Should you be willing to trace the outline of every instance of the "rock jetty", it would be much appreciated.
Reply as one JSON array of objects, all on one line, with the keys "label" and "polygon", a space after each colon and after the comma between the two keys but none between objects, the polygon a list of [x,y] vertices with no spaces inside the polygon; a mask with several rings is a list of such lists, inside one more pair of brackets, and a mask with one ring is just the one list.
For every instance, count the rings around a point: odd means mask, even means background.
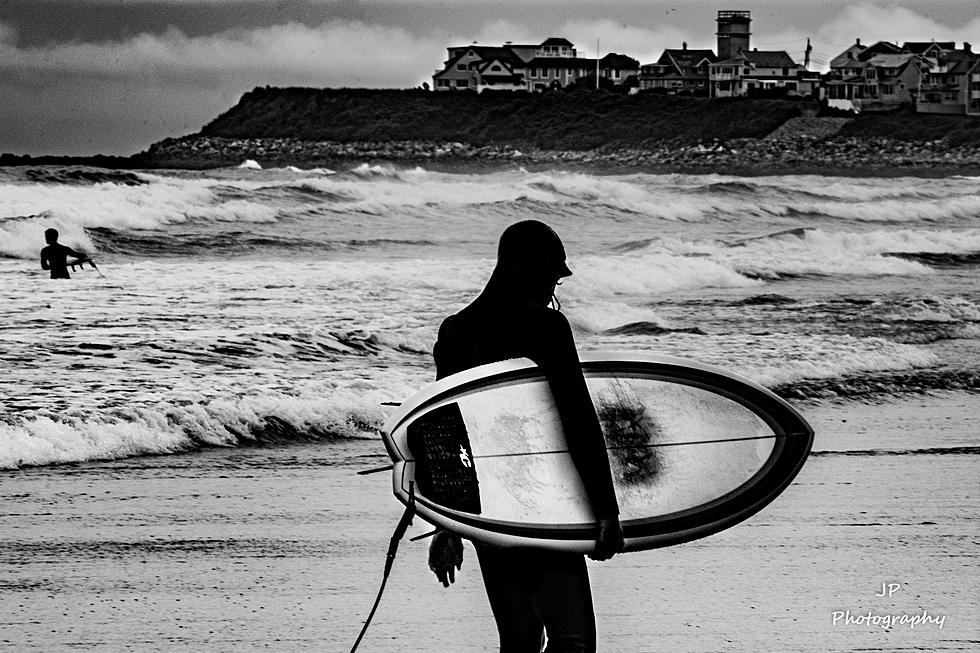
[{"label": "rock jetty", "polygon": [[314,141],[284,138],[231,138],[196,135],[161,141],[132,159],[143,167],[200,168],[235,166],[250,158],[264,167],[338,167],[367,163],[385,163],[449,169],[459,166],[503,166],[589,168],[671,172],[761,174],[801,173],[895,175],[980,174],[980,145],[953,147],[942,141],[912,142],[888,138],[863,138],[826,135],[827,126],[802,123],[762,139],[714,140],[686,146],[663,144],[646,147],[602,147],[590,150],[552,150],[504,145],[474,145],[458,142],[397,141],[393,142],[358,141],[354,142]]}]

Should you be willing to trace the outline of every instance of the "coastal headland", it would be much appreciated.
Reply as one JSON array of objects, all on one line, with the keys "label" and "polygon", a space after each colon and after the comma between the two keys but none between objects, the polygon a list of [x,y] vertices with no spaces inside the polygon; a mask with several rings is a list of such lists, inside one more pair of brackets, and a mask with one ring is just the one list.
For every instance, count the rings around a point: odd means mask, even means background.
[{"label": "coastal headland", "polygon": [[25,157],[8,154],[0,155],[0,165],[75,163],[115,168],[173,168],[202,169],[238,165],[251,158],[264,167],[336,167],[354,163],[389,163],[439,168],[524,166],[695,173],[762,174],[802,173],[934,176],[952,174],[980,174],[980,117],[917,114],[910,110],[854,115],[829,112],[815,102],[738,98],[713,99],[586,90],[544,93],[434,93],[422,90],[317,89],[264,87],[245,94],[237,104],[195,133],[154,143],[146,150],[128,157]]}]

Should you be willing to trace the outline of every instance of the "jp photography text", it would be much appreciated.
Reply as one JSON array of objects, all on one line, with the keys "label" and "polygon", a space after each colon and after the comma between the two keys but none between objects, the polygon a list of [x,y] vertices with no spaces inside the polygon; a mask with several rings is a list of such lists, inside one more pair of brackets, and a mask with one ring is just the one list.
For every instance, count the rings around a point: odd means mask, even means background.
[{"label": "jp photography text", "polygon": [[[942,629],[945,623],[946,615],[935,615],[924,609],[919,612],[879,612],[872,610],[853,612],[849,610],[832,611],[832,623],[834,627],[853,626],[878,626],[884,629],[888,630],[898,626],[907,627],[914,630],[918,626],[926,626],[935,625]],[[900,583],[881,583],[880,592],[874,593],[877,598],[889,598],[900,592],[902,587]]]}]

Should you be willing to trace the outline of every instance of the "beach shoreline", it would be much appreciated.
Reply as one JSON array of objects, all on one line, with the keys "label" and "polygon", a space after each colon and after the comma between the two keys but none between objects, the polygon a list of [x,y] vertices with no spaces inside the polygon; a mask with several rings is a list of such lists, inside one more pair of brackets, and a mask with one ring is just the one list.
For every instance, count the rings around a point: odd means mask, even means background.
[{"label": "beach shoreline", "polygon": [[[340,440],[270,448],[213,449],[193,453],[5,472],[0,504],[3,615],[0,619],[0,645],[16,650],[164,651],[347,650],[361,626],[379,585],[387,541],[400,513],[387,474],[355,475],[386,460],[378,440]],[[968,650],[979,641],[975,537],[977,530],[976,454],[859,454],[863,441],[888,441],[888,431],[916,440],[940,437],[946,444],[975,440],[978,417],[969,412],[974,393],[945,393],[933,396],[899,397],[880,403],[812,402],[799,407],[818,432],[813,455],[788,490],[760,513],[719,534],[687,544],[590,563],[602,649],[609,651],[842,651],[858,649]],[[496,636],[471,548],[454,588],[441,588],[425,566],[426,544],[405,540],[377,615],[362,645],[365,651],[421,650],[471,652],[494,650]],[[944,622],[896,623],[888,629],[859,615],[924,615]],[[919,431],[932,415],[950,414],[932,434]],[[407,536],[423,535],[430,528],[418,519]]]}]

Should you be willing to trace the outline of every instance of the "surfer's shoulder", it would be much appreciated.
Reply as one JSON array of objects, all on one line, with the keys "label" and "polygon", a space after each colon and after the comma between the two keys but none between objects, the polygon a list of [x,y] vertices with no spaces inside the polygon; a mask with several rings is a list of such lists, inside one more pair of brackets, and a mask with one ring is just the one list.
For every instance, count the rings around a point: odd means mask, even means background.
[{"label": "surfer's shoulder", "polygon": [[442,340],[448,337],[457,329],[459,321],[459,313],[450,315],[443,320],[438,331],[438,338]]},{"label": "surfer's shoulder", "polygon": [[538,318],[547,331],[558,333],[571,333],[571,327],[565,315],[559,311],[549,307],[540,307],[538,310]]}]

